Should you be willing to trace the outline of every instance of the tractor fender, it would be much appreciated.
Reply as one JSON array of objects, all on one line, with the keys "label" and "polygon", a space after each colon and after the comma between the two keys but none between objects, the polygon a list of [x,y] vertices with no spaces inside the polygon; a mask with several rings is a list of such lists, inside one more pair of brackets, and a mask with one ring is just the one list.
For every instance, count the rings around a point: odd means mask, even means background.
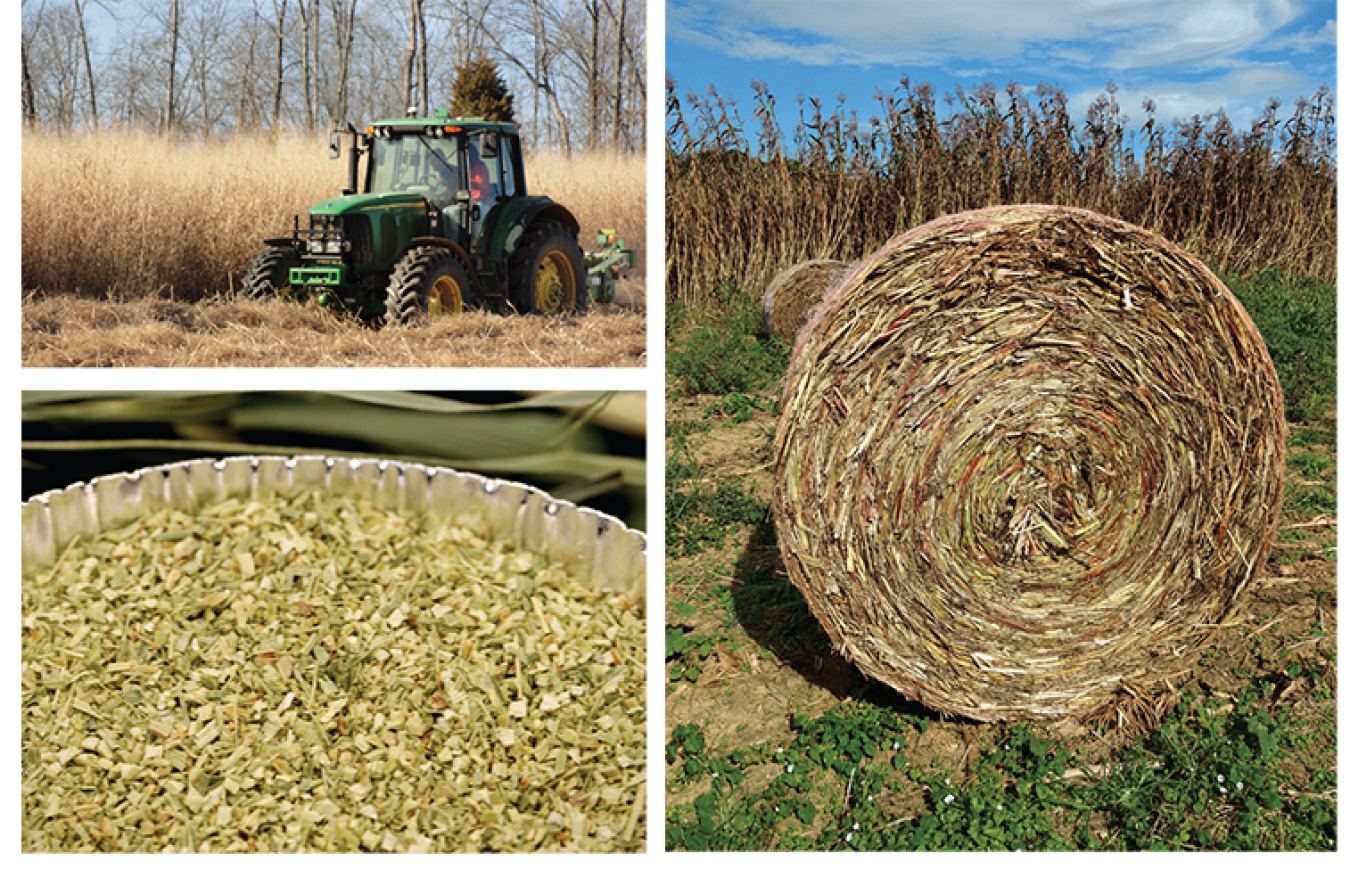
[{"label": "tractor fender", "polygon": [[514,252],[519,241],[531,227],[542,222],[558,223],[568,229],[574,236],[579,236],[580,224],[570,211],[565,207],[544,197],[535,198],[531,196],[517,214],[508,219],[505,215],[501,220],[501,224],[510,228],[508,232],[495,234],[492,256],[496,257],[509,256]]},{"label": "tractor fender", "polygon": [[414,237],[409,243],[408,249],[422,246],[437,247],[449,250],[461,264],[481,299],[482,289],[477,272],[474,268],[468,254],[460,245],[440,237],[424,237]]},{"label": "tractor fender", "polygon": [[580,224],[570,211],[563,205],[553,202],[542,203],[537,209],[532,209],[526,212],[524,224],[531,225],[540,221],[547,221],[559,223],[566,227],[574,235],[580,235]]}]

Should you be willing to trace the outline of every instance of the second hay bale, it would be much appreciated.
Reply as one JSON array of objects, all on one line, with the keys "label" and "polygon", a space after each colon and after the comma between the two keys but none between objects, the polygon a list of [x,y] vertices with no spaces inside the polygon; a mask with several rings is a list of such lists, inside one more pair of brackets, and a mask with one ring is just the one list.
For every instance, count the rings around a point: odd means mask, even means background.
[{"label": "second hay bale", "polygon": [[1237,300],[1203,265],[1155,234],[1084,210],[1016,205],[945,217],[895,238],[832,288],[802,331],[787,378],[775,446],[775,519],[785,567],[837,648],[867,674],[936,709],[981,720],[1021,720],[1091,714],[1125,688],[1156,682],[1185,668],[1264,562],[1272,541],[1282,493],[1285,426],[1279,383],[1261,338]]},{"label": "second hay bale", "polygon": [[813,308],[819,303],[829,289],[849,268],[852,264],[834,260],[814,259],[799,263],[778,274],[770,284],[763,298],[763,331],[790,343],[794,341]]}]

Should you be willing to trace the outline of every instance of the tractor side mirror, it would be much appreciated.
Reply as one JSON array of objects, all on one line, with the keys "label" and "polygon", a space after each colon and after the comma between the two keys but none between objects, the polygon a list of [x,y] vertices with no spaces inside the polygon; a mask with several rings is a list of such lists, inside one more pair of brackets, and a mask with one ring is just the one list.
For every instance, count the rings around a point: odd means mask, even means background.
[{"label": "tractor side mirror", "polygon": [[328,153],[329,159],[338,159],[341,154],[341,133],[335,129],[330,135],[328,147]]},{"label": "tractor side mirror", "polygon": [[480,143],[481,156],[486,160],[491,160],[497,157],[500,145],[500,137],[498,133],[492,132],[487,132],[482,135]]}]

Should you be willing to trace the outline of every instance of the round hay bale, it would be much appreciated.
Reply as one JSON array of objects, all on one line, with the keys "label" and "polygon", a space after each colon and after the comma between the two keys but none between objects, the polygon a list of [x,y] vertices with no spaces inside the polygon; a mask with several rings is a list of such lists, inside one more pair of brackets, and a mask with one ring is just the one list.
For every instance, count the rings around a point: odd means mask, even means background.
[{"label": "round hay bale", "polygon": [[852,264],[833,260],[815,259],[796,264],[776,276],[768,287],[763,298],[763,331],[789,342],[793,342],[812,309],[818,304],[830,287]]},{"label": "round hay bale", "polygon": [[1019,205],[944,217],[891,240],[832,289],[803,329],[789,370],[775,444],[775,521],[786,570],[841,653],[868,674],[931,708],[984,721],[1056,718],[1098,712],[1119,692],[1156,684],[1184,670],[1267,558],[1281,504],[1286,428],[1279,383],[1262,339],[1238,301],[1201,263],[1151,232],[1086,210]]}]

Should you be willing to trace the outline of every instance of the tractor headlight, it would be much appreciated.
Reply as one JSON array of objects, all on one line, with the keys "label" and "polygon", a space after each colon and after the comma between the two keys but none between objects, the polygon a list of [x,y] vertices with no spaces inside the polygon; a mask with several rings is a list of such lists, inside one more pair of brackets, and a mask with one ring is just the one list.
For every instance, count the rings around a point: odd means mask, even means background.
[{"label": "tractor headlight", "polygon": [[331,238],[326,241],[326,253],[331,254],[339,254],[341,251],[341,243],[339,239]]},{"label": "tractor headlight", "polygon": [[308,247],[311,254],[319,254],[323,252],[324,244],[323,240],[318,238],[313,238],[309,240]]}]

